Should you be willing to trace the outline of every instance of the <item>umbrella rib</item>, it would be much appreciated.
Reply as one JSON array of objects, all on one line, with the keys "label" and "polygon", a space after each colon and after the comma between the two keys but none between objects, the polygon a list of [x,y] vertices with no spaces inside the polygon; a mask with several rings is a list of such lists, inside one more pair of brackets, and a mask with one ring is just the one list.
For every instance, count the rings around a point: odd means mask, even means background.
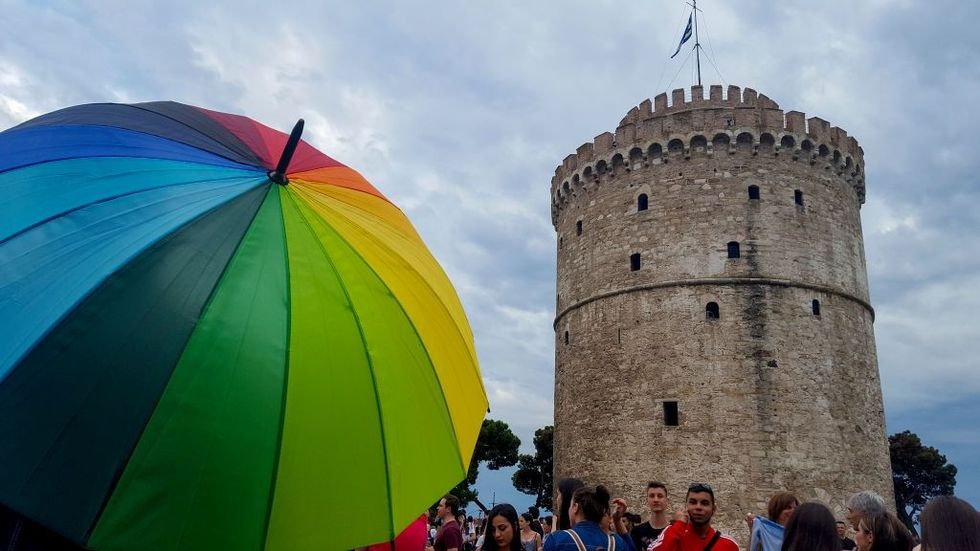
[{"label": "umbrella rib", "polygon": [[[193,131],[197,134],[206,138],[223,148],[229,151],[245,156],[251,155],[257,166],[261,167],[261,161],[249,147],[236,135],[218,122],[202,112],[194,113],[202,115],[215,124],[223,130],[241,146],[242,151],[236,151],[218,140],[212,136],[185,122],[162,113],[148,109],[141,104],[124,104],[146,112],[154,114],[175,122],[180,125]],[[215,153],[221,157],[236,162],[240,161]],[[185,106],[195,109],[194,107],[176,102],[171,102],[180,105]],[[171,140],[188,145],[185,142],[181,142],[177,140]]]},{"label": "umbrella rib", "polygon": [[[451,430],[452,430],[453,438],[457,452],[457,457],[460,463],[461,469],[465,472],[467,467],[464,464],[460,447],[459,439],[453,419],[447,403],[443,400],[444,405]],[[390,293],[391,291],[390,287],[385,283],[383,278],[374,269],[371,265],[350,242],[346,240],[340,232],[337,232],[337,238],[344,242],[359,259],[361,259],[365,266],[383,283]],[[418,340],[423,343],[425,342],[419,333],[417,328],[411,318],[405,310],[401,302],[392,291],[391,295],[394,301],[398,306]],[[432,368],[433,376],[440,381],[440,389],[443,389],[438,371],[435,369],[435,365],[425,346],[422,346],[422,349],[425,354],[429,364]],[[423,280],[435,296],[439,296],[424,278],[419,278]],[[461,340],[465,343],[465,337],[459,331],[458,325],[454,324]],[[452,318],[445,304],[439,299],[440,306],[447,311],[447,315]],[[303,194],[301,189],[294,187],[293,190],[299,194]],[[477,378],[482,386],[483,385],[482,378],[478,376]],[[336,210],[324,205],[333,212],[337,212]],[[339,216],[349,220],[350,219],[338,213]],[[371,239],[377,241],[375,237],[369,234]],[[318,201],[319,204],[323,205],[323,203]],[[392,251],[397,256],[401,257]],[[473,365],[476,365],[475,360]]]},{"label": "umbrella rib", "polygon": [[[378,389],[374,363],[366,346],[366,338],[361,321],[349,292],[340,274],[329,253],[319,239],[314,239],[334,274],[349,306],[363,346],[365,358],[367,362],[376,400],[383,453],[385,460],[385,476],[388,498],[388,519],[391,525],[390,540],[394,539],[395,535],[392,493],[390,462],[385,434],[384,416]],[[315,237],[316,233],[306,215],[290,192],[289,198],[294,204],[304,224]]]},{"label": "umbrella rib", "polygon": [[[286,408],[289,373],[289,341],[291,337],[291,327],[292,315],[286,315],[286,343],[280,406],[279,423],[272,469],[273,476],[270,481],[270,489],[267,506],[266,520],[262,534],[262,547],[264,548],[268,538],[269,527],[271,520],[276,488],[277,486]],[[285,218],[282,214],[282,194],[277,186],[271,186],[269,192],[277,194],[278,209],[282,233],[283,245],[287,248],[287,252],[283,255],[286,280],[285,288],[286,292],[286,301],[287,313],[291,310],[292,300],[291,293],[288,245],[286,238]]]}]

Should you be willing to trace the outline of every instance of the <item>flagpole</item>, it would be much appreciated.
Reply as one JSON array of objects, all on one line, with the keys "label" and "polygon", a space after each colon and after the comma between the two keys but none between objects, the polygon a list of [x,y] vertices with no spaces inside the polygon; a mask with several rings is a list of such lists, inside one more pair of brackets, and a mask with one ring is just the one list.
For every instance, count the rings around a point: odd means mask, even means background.
[{"label": "flagpole", "polygon": [[697,0],[693,0],[694,23],[695,39],[695,46],[697,73],[697,83],[700,87],[702,83],[701,81],[700,58],[700,46],[698,33],[697,12]]}]

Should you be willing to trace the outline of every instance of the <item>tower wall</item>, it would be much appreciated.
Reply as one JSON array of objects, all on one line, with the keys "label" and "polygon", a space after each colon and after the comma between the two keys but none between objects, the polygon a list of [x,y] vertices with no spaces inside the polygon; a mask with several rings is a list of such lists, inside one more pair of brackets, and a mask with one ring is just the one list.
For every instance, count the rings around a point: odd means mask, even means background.
[{"label": "tower wall", "polygon": [[[842,130],[798,112],[783,113],[774,102],[750,89],[711,87],[708,98],[695,86],[689,101],[680,89],[631,109],[614,134],[604,133],[565,159],[552,181],[552,215],[559,238],[556,321],[555,456],[556,478],[572,476],[608,485],[637,511],[645,511],[643,496],[648,479],[666,481],[676,509],[690,481],[704,481],[714,486],[719,508],[715,525],[745,535],[744,514],[764,512],[769,495],[784,488],[805,499],[819,499],[843,516],[845,499],[856,490],[873,489],[890,498],[891,482],[860,219],[864,193],[864,151]],[[663,402],[678,402],[678,426],[666,426]],[[706,319],[706,305],[712,301],[719,306],[719,319]],[[739,258],[729,258],[728,242],[739,244]],[[758,186],[759,199],[749,199],[748,186]],[[631,256],[639,253],[640,269],[631,270]],[[648,209],[638,210],[639,195],[646,195]]]}]

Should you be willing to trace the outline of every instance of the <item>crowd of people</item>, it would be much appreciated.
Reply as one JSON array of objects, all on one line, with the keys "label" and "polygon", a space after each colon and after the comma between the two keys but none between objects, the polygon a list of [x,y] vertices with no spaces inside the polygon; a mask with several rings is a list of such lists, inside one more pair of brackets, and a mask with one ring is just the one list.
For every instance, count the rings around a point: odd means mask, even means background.
[{"label": "crowd of people", "polygon": [[[713,527],[711,521],[717,509],[713,487],[704,483],[693,483],[686,489],[683,506],[672,512],[667,485],[655,481],[648,484],[645,498],[649,513],[646,521],[628,509],[625,500],[611,497],[605,486],[588,486],[576,478],[559,481],[553,516],[541,516],[535,507],[522,514],[510,504],[497,504],[480,520],[462,513],[456,496],[446,495],[436,509],[438,527],[432,525],[426,551],[738,551],[742,549],[733,537]],[[770,498],[765,515],[748,514],[745,520],[750,530],[747,551],[980,551],[980,515],[968,502],[952,496],[936,497],[926,505],[920,517],[921,542],[893,513],[888,512],[883,497],[871,491],[855,493],[848,501],[846,519],[836,519],[828,507],[818,502],[802,502],[791,492],[778,492]]]}]

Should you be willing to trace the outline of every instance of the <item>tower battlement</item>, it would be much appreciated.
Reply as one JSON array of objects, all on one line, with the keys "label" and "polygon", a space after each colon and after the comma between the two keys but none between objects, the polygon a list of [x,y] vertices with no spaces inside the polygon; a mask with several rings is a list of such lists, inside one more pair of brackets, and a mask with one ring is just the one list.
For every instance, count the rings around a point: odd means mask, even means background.
[{"label": "tower battlement", "polygon": [[691,86],[691,99],[685,98],[685,89],[675,89],[670,96],[663,93],[632,108],[621,121],[615,132],[605,132],[580,146],[556,168],[551,187],[553,222],[557,222],[557,211],[576,187],[609,176],[660,163],[689,160],[692,156],[746,153],[790,156],[794,160],[807,163],[819,170],[832,172],[854,187],[861,205],[865,199],[864,153],[857,140],[842,129],[818,117],[807,118],[803,112],[795,111],[784,112],[775,101],[752,89],[729,86],[725,95],[721,85],[711,85],[707,99],[702,86]]}]

